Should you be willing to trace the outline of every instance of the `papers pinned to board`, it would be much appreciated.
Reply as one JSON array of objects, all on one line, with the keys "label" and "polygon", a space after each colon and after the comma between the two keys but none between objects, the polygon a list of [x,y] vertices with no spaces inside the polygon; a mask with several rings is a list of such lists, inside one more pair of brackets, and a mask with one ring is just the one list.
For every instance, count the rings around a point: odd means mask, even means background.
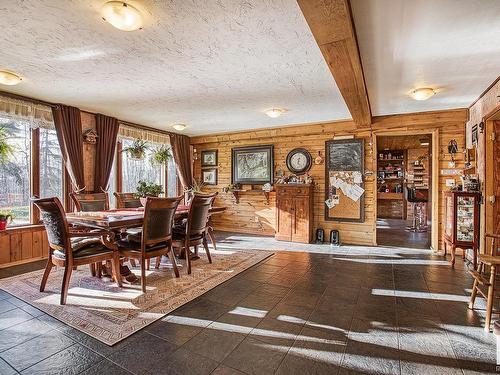
[{"label": "papers pinned to board", "polygon": [[[330,187],[331,186],[342,191],[343,194],[352,200],[356,202],[361,198],[365,191],[362,187],[357,184],[362,184],[362,176],[361,172],[357,171],[351,172],[338,172],[329,176]],[[339,203],[339,195],[332,195],[324,202],[329,208],[333,208],[337,204]],[[334,201],[333,197],[337,197]]]}]

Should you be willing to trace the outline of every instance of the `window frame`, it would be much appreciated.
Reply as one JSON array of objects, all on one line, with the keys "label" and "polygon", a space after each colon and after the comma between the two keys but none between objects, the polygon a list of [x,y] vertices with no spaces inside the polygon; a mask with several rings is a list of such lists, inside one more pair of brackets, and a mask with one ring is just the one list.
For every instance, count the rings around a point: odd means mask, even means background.
[{"label": "window frame", "polygon": [[[30,195],[33,197],[39,197],[41,189],[40,157],[41,148],[40,147],[40,127],[30,129],[30,148],[31,156],[29,173]],[[41,225],[40,213],[37,207],[30,201],[29,208],[29,223],[23,224],[13,225],[6,228],[6,232],[19,229],[24,229],[35,226]],[[63,205],[66,205],[69,200],[69,192],[66,187],[68,178],[63,157],[62,164],[62,174],[61,179],[63,187]]]},{"label": "window frame", "polygon": [[[115,170],[116,172],[116,176],[114,176],[116,183],[116,192],[123,192],[123,148],[123,144],[121,139],[117,140],[115,159],[116,157],[116,166]],[[164,179],[163,183],[166,197],[168,194],[168,184],[169,180],[168,173],[168,165],[164,165]],[[177,197],[179,194],[179,190],[180,182],[179,177],[176,172],[176,191],[175,193]]]}]

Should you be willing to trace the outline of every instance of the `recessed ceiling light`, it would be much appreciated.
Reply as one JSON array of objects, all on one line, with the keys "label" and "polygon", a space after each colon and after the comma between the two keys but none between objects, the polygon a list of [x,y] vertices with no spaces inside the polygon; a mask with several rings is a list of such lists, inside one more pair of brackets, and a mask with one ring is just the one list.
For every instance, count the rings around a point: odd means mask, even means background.
[{"label": "recessed ceiling light", "polygon": [[121,30],[126,31],[132,31],[137,30],[142,28],[142,16],[139,10],[130,4],[122,1],[109,1],[104,4],[101,10],[101,14],[104,20],[108,22],[113,26]]},{"label": "recessed ceiling light", "polygon": [[413,99],[420,101],[429,99],[431,97],[436,94],[435,90],[431,88],[418,88],[414,90],[410,93],[410,94]]},{"label": "recessed ceiling light", "polygon": [[268,116],[272,118],[276,118],[282,115],[286,110],[282,108],[273,108],[271,109],[265,111],[265,112]]},{"label": "recessed ceiling light", "polygon": [[180,131],[184,130],[187,126],[186,124],[178,123],[175,124],[171,126],[176,130]]},{"label": "recessed ceiling light", "polygon": [[2,70],[0,70],[0,84],[8,85],[11,86],[19,84],[22,80],[22,78],[18,75],[14,73],[8,71]]}]

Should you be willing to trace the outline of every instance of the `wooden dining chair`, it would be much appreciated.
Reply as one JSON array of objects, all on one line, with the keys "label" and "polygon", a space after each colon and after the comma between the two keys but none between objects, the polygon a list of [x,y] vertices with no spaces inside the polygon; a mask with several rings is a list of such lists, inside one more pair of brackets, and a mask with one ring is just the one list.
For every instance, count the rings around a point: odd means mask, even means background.
[{"label": "wooden dining chair", "polygon": [[190,248],[194,247],[197,256],[198,246],[202,244],[205,249],[209,263],[212,263],[207,241],[207,232],[209,215],[209,211],[217,195],[217,193],[207,195],[203,194],[195,193],[190,203],[188,217],[184,222],[184,223],[174,228],[173,239],[173,245],[174,249],[179,249],[179,253],[184,253],[187,265],[187,273],[191,274],[191,253]]},{"label": "wooden dining chair", "polygon": [[163,255],[169,256],[176,277],[180,276],[172,249],[172,231],[177,207],[182,198],[158,198],[148,197],[145,207],[144,216],[144,222],[142,232],[137,234],[130,234],[117,242],[120,253],[125,257],[140,260],[141,268],[141,281],[142,291],[146,293],[146,261],[152,258],[159,258]]},{"label": "wooden dining chair", "polygon": [[107,192],[95,193],[83,193],[73,192],[69,194],[75,205],[76,211],[81,212],[88,212],[109,210],[109,198]]},{"label": "wooden dining chair", "polygon": [[115,235],[111,232],[100,229],[92,230],[78,230],[75,228],[70,228],[66,219],[64,210],[58,198],[52,198],[34,199],[33,202],[39,209],[41,218],[47,232],[49,244],[49,250],[47,264],[41,281],[40,292],[44,291],[50,273],[53,266],[57,266],[64,267],[64,272],[61,293],[60,304],[64,305],[66,302],[71,275],[74,267],[106,261],[111,261],[113,276],[120,287],[122,286],[120,273],[119,252],[109,247]]},{"label": "wooden dining chair", "polygon": [[116,208],[120,209],[123,208],[137,208],[142,207],[142,205],[140,201],[140,199],[135,197],[134,193],[133,193],[114,192],[114,196],[116,197]]},{"label": "wooden dining chair", "polygon": [[472,269],[468,271],[474,279],[469,306],[470,309],[474,309],[474,304],[478,293],[486,299],[487,303],[484,329],[489,332],[490,331],[491,319],[493,310],[494,300],[498,298],[495,294],[498,281],[498,277],[500,273],[500,235],[496,234],[485,234],[485,245],[487,249],[486,254],[478,254],[478,264],[477,269]]}]

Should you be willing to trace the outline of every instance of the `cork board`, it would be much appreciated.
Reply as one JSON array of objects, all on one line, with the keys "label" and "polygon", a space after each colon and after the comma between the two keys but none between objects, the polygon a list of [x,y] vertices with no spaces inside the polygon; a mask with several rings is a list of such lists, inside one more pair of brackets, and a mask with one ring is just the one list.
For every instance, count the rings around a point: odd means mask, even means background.
[{"label": "cork board", "polygon": [[349,185],[364,188],[363,178],[364,170],[364,139],[348,139],[346,140],[332,140],[325,143],[326,154],[325,175],[325,201],[332,198],[336,203],[333,207],[329,208],[326,203],[324,207],[325,211],[325,220],[335,221],[364,222],[364,194],[357,200],[353,200],[344,193],[342,189],[338,187],[335,181],[340,181]]}]

